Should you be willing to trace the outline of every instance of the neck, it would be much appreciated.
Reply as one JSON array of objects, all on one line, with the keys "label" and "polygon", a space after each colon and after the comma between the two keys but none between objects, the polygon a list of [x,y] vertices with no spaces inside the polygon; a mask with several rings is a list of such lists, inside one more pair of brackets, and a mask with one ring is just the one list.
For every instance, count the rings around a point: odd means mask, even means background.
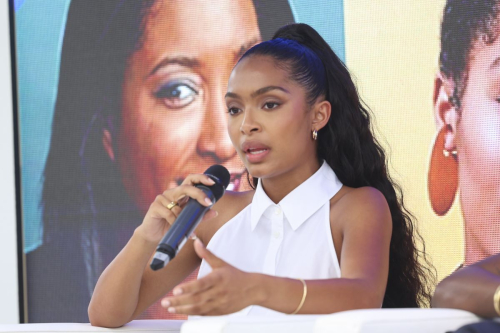
[{"label": "neck", "polygon": [[460,194],[461,202],[464,220],[465,248],[465,265],[469,265],[494,254],[500,252],[500,207],[498,199],[493,196],[480,195],[479,191],[473,191],[472,188],[469,188],[466,195],[463,190]]},{"label": "neck", "polygon": [[287,195],[310,177],[317,171],[318,171],[321,165],[315,157],[310,163],[303,163],[300,165],[292,168],[276,176],[259,180],[262,184],[264,190],[268,196],[274,203],[278,203]]},{"label": "neck", "polygon": [[476,237],[477,235],[466,232],[465,237],[465,255],[464,262],[465,266],[467,266],[487,258],[492,255],[500,252],[500,248],[499,244],[500,238],[498,235],[490,235],[490,240],[479,239]]},{"label": "neck", "polygon": [[500,233],[499,226],[500,222],[497,216],[496,221],[490,220],[483,220],[495,224],[484,228],[477,220],[470,223],[466,221],[465,224],[465,254],[464,263],[466,266],[482,260],[490,256],[500,252]]}]

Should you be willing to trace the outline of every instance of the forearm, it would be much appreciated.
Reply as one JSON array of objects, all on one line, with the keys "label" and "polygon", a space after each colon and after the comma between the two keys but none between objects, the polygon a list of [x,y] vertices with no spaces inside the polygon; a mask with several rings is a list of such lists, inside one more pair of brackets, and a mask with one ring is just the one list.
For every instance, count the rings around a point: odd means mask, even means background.
[{"label": "forearm", "polygon": [[[367,281],[359,279],[355,279],[338,278],[336,279],[314,280],[306,280],[307,289],[307,293],[305,301],[301,309],[298,313],[303,314],[321,314],[332,313],[347,310],[366,308],[377,308],[381,307],[385,290],[381,290]],[[255,274],[254,280],[257,287],[256,289],[257,305],[263,306],[279,312],[288,313],[293,313],[297,308],[302,298],[304,290],[303,285],[300,280],[277,277],[259,274]]]},{"label": "forearm", "polygon": [[89,307],[89,317],[91,324],[95,326],[116,327],[121,326],[127,322],[130,321],[137,307],[143,274],[156,245],[144,239],[136,229],[132,237],[124,248],[112,262],[103,272],[96,285]]},{"label": "forearm", "polygon": [[439,283],[432,299],[432,307],[461,309],[472,312],[482,317],[490,318],[498,316],[494,308],[493,297],[495,291],[500,284],[500,276],[486,270],[481,267],[475,266],[469,266],[458,271],[453,274]]}]

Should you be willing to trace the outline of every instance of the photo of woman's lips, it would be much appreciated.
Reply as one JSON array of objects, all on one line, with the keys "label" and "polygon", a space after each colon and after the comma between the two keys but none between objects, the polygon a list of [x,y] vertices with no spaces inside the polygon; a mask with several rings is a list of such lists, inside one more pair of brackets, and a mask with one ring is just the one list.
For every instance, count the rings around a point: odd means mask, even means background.
[{"label": "photo of woman's lips", "polygon": [[230,182],[226,190],[233,191],[238,191],[240,187],[241,183],[241,178],[244,173],[244,172],[240,173],[232,173],[231,175]]},{"label": "photo of woman's lips", "polygon": [[[244,169],[243,171],[230,173],[230,182],[226,189],[226,190],[231,191],[239,191],[239,190],[241,186],[241,179],[243,175],[244,175],[246,171]],[[176,185],[175,186],[177,186],[181,185],[185,178],[186,177],[181,177],[183,178],[176,178],[176,182],[175,180]],[[170,186],[173,187],[175,187],[174,186]]]}]

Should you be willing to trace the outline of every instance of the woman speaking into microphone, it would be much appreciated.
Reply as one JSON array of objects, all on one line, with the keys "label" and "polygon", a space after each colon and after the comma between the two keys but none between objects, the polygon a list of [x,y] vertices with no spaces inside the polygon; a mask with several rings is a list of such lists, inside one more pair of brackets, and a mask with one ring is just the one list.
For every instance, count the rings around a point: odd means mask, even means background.
[{"label": "woman speaking into microphone", "polygon": [[[143,221],[125,247],[99,278],[89,308],[89,318],[93,325],[112,327],[120,326],[134,319],[151,304],[173,289],[173,296],[161,300],[166,312],[193,315],[266,315],[331,313],[348,309],[394,307],[416,307],[429,301],[429,269],[418,261],[426,256],[416,248],[415,239],[419,239],[414,220],[404,207],[399,187],[388,176],[385,153],[372,134],[369,112],[360,99],[347,69],[317,32],[303,23],[282,27],[271,40],[256,45],[244,54],[232,71],[225,99],[228,115],[228,130],[232,143],[252,178],[253,190],[241,193],[227,192],[207,213],[196,231],[197,241],[190,240],[166,267],[157,271],[150,270],[149,263],[158,243],[179,215],[188,196],[208,207],[213,203],[195,184],[210,186],[214,183],[206,174],[189,175],[180,186],[159,194],[151,205]],[[177,285],[200,264],[198,280]]]}]

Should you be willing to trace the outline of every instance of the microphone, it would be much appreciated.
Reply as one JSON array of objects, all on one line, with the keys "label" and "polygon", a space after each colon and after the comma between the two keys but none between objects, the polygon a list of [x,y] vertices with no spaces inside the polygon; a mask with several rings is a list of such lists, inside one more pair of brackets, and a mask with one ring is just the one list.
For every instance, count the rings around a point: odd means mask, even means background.
[{"label": "microphone", "polygon": [[227,169],[220,165],[213,165],[203,173],[214,180],[215,184],[210,186],[200,184],[194,185],[203,191],[208,197],[212,201],[212,205],[207,207],[199,203],[197,200],[190,198],[185,206],[177,218],[158,245],[152,261],[150,265],[151,269],[155,271],[165,267],[166,264],[173,259],[183,246],[200,222],[202,218],[214,203],[222,197],[230,180],[230,175]]}]

